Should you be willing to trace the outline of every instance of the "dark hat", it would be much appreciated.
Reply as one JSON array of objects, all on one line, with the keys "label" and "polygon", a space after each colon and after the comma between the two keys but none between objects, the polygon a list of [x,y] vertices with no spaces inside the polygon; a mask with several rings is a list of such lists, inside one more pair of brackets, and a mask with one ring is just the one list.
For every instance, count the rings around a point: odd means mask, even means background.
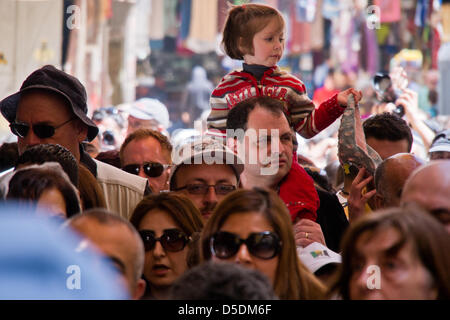
[{"label": "dark hat", "polygon": [[94,140],[98,133],[98,129],[94,122],[87,116],[87,96],[85,88],[78,79],[58,69],[51,65],[47,65],[31,73],[24,82],[18,92],[7,97],[0,102],[0,110],[2,114],[10,123],[15,121],[18,104],[20,100],[21,93],[31,89],[40,89],[54,92],[63,96],[68,102],[75,115],[88,126],[88,132],[87,137],[88,141]]}]

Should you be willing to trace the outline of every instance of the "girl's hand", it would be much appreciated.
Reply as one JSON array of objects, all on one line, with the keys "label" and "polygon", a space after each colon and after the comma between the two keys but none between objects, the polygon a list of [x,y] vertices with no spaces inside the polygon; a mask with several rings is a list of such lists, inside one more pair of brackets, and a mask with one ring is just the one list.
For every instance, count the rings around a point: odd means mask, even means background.
[{"label": "girl's hand", "polygon": [[345,107],[347,106],[348,95],[353,94],[355,98],[355,102],[357,103],[361,100],[362,96],[362,92],[361,91],[357,91],[353,88],[349,88],[349,89],[339,92],[338,96],[337,94],[337,99],[340,106]]}]

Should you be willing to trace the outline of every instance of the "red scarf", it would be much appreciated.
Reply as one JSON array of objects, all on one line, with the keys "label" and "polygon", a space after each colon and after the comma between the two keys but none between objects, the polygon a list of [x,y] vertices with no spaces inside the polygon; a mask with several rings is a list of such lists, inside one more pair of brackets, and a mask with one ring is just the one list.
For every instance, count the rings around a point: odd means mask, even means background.
[{"label": "red scarf", "polygon": [[279,194],[280,197],[286,205],[291,215],[291,219],[293,223],[300,219],[305,218],[316,222],[317,216],[316,212],[319,207],[320,203],[319,197],[314,185],[314,181],[297,161],[296,154],[294,154],[292,166],[286,177],[282,181],[280,185]]}]

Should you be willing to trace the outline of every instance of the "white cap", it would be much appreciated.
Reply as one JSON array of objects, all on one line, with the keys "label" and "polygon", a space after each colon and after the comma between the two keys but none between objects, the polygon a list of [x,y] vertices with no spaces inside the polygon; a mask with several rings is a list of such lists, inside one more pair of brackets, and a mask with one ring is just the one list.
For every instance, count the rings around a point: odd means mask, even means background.
[{"label": "white cap", "polygon": [[313,273],[314,273],[321,268],[326,265],[332,263],[341,263],[341,255],[331,250],[325,246],[317,242],[314,242],[304,248],[297,248],[298,255],[303,264]]},{"label": "white cap", "polygon": [[238,181],[241,173],[244,169],[244,165],[240,157],[220,141],[209,136],[200,136],[193,141],[180,146],[172,152],[172,158],[174,165],[171,171],[171,174],[169,179],[170,183],[170,189],[173,190],[174,178],[175,174],[181,165],[200,164],[204,163],[207,164],[222,164],[231,166],[235,174]]},{"label": "white cap", "polygon": [[436,135],[432,142],[430,149],[429,148],[429,153],[436,152],[450,152],[450,129],[441,132],[437,134]]},{"label": "white cap", "polygon": [[150,120],[154,119],[166,129],[170,126],[169,115],[167,108],[163,103],[156,99],[150,98],[142,98],[132,103],[127,112],[132,116],[139,119],[144,120]]}]

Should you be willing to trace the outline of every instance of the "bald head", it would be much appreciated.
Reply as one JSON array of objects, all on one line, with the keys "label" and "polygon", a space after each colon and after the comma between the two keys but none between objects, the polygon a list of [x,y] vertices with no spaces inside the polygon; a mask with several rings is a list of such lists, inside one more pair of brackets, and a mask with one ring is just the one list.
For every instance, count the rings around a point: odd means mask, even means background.
[{"label": "bald head", "polygon": [[90,241],[96,248],[109,258],[123,276],[123,280],[130,292],[132,298],[140,298],[146,286],[141,284],[142,280],[141,278],[144,262],[144,250],[143,243],[138,233],[130,223],[122,218],[102,209],[93,209],[84,212],[73,217],[69,220],[69,225]]},{"label": "bald head", "polygon": [[377,209],[389,207],[399,206],[402,192],[406,181],[413,171],[425,163],[423,160],[410,153],[399,153],[384,160],[377,168],[375,172],[375,184],[377,192],[376,197],[376,203]]},{"label": "bald head", "polygon": [[435,160],[413,172],[406,182],[401,198],[401,204],[416,203],[428,211],[442,222],[450,232],[450,160]]}]

